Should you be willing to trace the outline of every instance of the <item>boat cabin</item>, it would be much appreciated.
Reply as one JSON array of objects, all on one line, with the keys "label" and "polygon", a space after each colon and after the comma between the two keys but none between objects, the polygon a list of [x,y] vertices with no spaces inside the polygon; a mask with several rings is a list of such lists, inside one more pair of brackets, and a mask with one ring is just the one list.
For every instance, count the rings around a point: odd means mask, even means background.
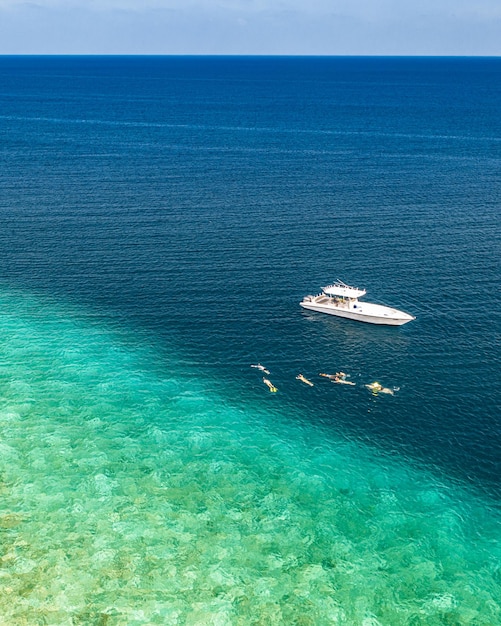
[{"label": "boat cabin", "polygon": [[[358,298],[365,295],[366,291],[364,290],[348,286],[341,282],[336,283],[322,288],[322,294],[325,298],[324,303],[348,309],[357,308],[357,304]],[[316,302],[320,302],[319,298]]]}]

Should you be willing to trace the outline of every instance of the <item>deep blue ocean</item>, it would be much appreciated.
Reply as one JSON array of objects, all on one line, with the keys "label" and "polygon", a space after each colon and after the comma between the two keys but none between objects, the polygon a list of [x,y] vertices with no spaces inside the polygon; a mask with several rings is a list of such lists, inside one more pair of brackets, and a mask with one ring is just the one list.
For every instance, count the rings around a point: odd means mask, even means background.
[{"label": "deep blue ocean", "polygon": [[[501,623],[501,321],[499,295],[501,265],[501,58],[107,57],[0,57],[0,576],[3,589],[0,610],[5,624],[328,625],[492,625]],[[304,311],[298,301],[337,279],[367,289],[366,300],[391,305],[417,316],[403,327],[379,327]],[[334,385],[317,373],[347,371],[354,386]],[[264,363],[278,392],[270,393],[252,364]],[[374,396],[363,385],[378,380],[396,393]],[[295,379],[300,372],[315,384],[310,388]]]}]

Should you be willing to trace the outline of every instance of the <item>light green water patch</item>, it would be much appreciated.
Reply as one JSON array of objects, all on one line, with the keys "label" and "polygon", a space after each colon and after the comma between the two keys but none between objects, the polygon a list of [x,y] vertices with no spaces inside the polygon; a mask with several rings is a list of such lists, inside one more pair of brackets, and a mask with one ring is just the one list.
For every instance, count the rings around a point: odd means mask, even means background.
[{"label": "light green water patch", "polygon": [[175,357],[163,377],[157,367],[146,367],[147,354],[129,348],[111,331],[33,299],[3,296],[0,301],[0,610],[3,625],[100,625],[173,624],[188,625],[299,625],[358,624],[365,626],[408,624],[491,625],[501,623],[500,521],[486,504],[413,468],[388,463],[360,446],[309,428],[291,425],[278,409],[237,408],[210,391],[210,382],[176,366]]}]

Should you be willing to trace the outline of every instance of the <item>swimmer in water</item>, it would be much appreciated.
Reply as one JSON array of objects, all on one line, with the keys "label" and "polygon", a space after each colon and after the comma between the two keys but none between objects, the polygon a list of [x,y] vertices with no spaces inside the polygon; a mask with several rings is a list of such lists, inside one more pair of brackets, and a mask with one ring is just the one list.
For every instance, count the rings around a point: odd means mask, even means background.
[{"label": "swimmer in water", "polygon": [[264,366],[259,363],[256,365],[252,365],[249,367],[255,368],[269,375],[270,373],[271,372],[264,367]]},{"label": "swimmer in water", "polygon": [[337,372],[336,374],[331,374],[319,373],[319,376],[325,377],[331,380],[333,380],[338,376]]},{"label": "swimmer in water", "polygon": [[332,380],[333,383],[343,384],[350,385],[354,386],[356,384],[352,382],[345,379],[347,375],[342,372],[336,374]]},{"label": "swimmer in water", "polygon": [[378,382],[373,382],[373,383],[365,385],[367,389],[369,389],[373,394],[374,395],[378,395],[378,393],[382,393],[391,395],[395,395],[394,394],[393,390],[384,387]]},{"label": "swimmer in water", "polygon": [[330,374],[320,373],[319,375],[327,378],[331,380],[331,382],[341,384],[345,384],[354,386],[356,384],[352,382],[347,380],[346,379],[348,375],[346,373],[342,372],[337,372],[334,374]]},{"label": "swimmer in water", "polygon": [[272,392],[277,392],[278,390],[271,382],[269,379],[263,377],[263,381],[268,387],[271,393]]},{"label": "swimmer in water", "polygon": [[301,374],[300,374],[296,376],[296,379],[301,381],[306,384],[310,386],[314,386],[315,385]]}]

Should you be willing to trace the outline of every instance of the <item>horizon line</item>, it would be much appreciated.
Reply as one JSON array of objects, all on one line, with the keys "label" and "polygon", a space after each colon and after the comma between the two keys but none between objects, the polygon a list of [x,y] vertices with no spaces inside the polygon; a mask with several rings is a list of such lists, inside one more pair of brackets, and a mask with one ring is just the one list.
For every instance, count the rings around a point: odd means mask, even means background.
[{"label": "horizon line", "polygon": [[253,58],[258,57],[291,58],[475,58],[496,59],[501,58],[501,55],[465,54],[379,54],[279,54],[255,53],[248,54],[230,53],[209,53],[205,54],[201,53],[105,53],[97,52],[75,53],[57,52],[59,53],[4,53],[0,52],[0,57],[196,57],[200,58],[213,57],[228,57]]}]

